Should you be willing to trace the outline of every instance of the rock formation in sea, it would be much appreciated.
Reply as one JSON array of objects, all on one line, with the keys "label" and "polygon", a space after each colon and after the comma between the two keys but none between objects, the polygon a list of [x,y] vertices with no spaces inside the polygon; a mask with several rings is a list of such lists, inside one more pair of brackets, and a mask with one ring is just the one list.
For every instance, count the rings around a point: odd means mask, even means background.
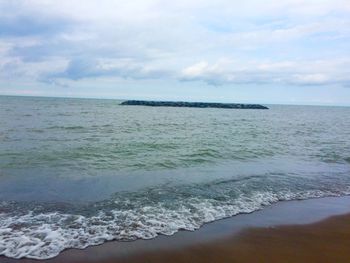
[{"label": "rock formation in sea", "polygon": [[193,102],[171,101],[153,101],[133,100],[129,100],[122,102],[121,105],[145,106],[162,107],[184,107],[205,108],[215,108],[236,109],[268,109],[268,107],[258,104],[250,104],[228,103],[213,103],[197,102]]}]

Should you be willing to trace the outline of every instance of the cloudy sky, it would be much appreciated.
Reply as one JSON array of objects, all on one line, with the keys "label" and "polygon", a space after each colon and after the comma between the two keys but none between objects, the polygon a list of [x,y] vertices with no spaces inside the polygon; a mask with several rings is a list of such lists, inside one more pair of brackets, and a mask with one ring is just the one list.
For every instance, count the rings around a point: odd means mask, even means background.
[{"label": "cloudy sky", "polygon": [[77,97],[157,99],[176,100],[273,103],[350,105],[350,0],[247,0],[243,1],[229,0],[179,0],[175,1],[139,0],[86,0],[82,1],[64,0],[0,0],[0,94],[7,95],[58,96]]}]

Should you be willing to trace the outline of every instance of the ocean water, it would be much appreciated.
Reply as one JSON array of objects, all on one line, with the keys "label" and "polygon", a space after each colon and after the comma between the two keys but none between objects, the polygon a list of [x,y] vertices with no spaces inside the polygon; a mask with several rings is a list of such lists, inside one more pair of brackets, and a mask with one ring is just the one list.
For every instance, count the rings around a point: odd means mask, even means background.
[{"label": "ocean water", "polygon": [[269,105],[269,110],[203,109],[189,108],[157,108],[137,106],[119,106],[120,101],[110,100],[12,97],[0,96],[0,254],[13,258],[26,258],[45,259],[53,257],[68,248],[83,248],[110,240],[122,240],[149,239],[161,234],[170,236],[180,230],[196,230],[205,223],[243,213],[250,213],[282,200],[304,199],[327,196],[340,196],[350,194],[350,107],[289,106]]}]

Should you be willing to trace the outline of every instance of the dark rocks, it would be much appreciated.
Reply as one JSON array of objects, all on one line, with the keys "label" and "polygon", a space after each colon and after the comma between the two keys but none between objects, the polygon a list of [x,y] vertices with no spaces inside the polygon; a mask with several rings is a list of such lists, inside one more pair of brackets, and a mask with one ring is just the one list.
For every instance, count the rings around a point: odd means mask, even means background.
[{"label": "dark rocks", "polygon": [[133,100],[129,100],[121,103],[121,105],[136,105],[140,106],[167,107],[184,107],[205,108],[215,108],[236,109],[268,109],[267,107],[262,105],[256,104],[247,104],[225,103],[215,103],[193,102],[184,102],[162,101],[151,101]]}]

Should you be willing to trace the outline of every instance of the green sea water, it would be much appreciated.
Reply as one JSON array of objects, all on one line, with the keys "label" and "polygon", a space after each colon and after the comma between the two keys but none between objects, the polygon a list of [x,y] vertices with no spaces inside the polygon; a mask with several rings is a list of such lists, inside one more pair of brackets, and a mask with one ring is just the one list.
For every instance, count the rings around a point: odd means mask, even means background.
[{"label": "green sea water", "polygon": [[270,110],[255,110],[180,108],[132,106],[120,106],[120,101],[112,100],[18,97],[0,96],[0,255],[16,258],[26,257],[41,259],[53,257],[66,248],[81,248],[102,243],[108,240],[128,240],[153,238],[160,234],[172,235],[180,229],[195,230],[205,223],[242,213],[249,213],[281,200],[304,199],[317,197],[346,195],[350,193],[350,107],[293,106],[269,105]]}]

